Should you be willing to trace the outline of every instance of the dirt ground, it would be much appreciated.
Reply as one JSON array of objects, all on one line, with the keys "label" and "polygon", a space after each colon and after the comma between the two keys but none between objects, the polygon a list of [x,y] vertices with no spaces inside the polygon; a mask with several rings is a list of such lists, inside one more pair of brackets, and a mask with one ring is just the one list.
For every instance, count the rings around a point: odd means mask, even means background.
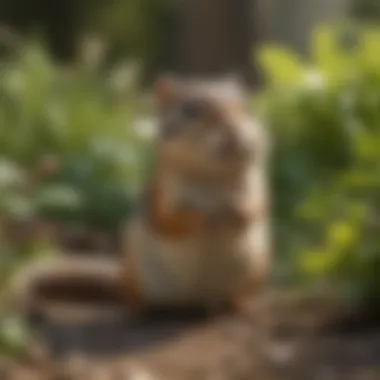
[{"label": "dirt ground", "polygon": [[133,321],[120,310],[109,307],[96,308],[71,305],[51,309],[45,318],[32,322],[33,327],[46,347],[42,352],[39,346],[31,347],[29,355],[19,364],[10,363],[3,360],[0,370],[0,380],[121,380],[128,379],[155,380],[196,380],[200,379],[225,380],[235,379],[282,380],[371,380],[380,379],[380,328],[377,320],[351,319],[349,324],[338,319],[335,324],[331,324],[338,312],[333,307],[314,301],[297,303],[276,295],[251,318],[228,315],[209,318],[189,312],[181,315],[172,310],[148,316],[143,320]]}]

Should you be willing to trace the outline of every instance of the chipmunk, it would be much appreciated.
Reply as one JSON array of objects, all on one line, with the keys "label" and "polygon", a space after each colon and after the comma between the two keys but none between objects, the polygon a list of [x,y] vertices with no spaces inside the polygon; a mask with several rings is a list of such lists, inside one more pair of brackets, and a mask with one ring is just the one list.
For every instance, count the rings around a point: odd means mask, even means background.
[{"label": "chipmunk", "polygon": [[270,259],[269,196],[266,176],[269,148],[268,138],[262,125],[249,116],[244,92],[239,84],[228,80],[198,80],[163,77],[155,83],[154,94],[159,114],[158,133],[154,147],[154,170],[147,182],[142,199],[142,204],[127,223],[122,257],[114,271],[105,270],[102,265],[78,266],[74,271],[63,266],[43,272],[40,276],[33,276],[33,281],[24,281],[29,300],[46,295],[54,298],[54,292],[59,292],[59,284],[74,288],[79,283],[86,284],[86,288],[100,289],[108,286],[109,294],[115,293],[130,311],[138,313],[151,306],[200,306],[208,308],[226,306],[236,311],[242,311],[268,275]]}]

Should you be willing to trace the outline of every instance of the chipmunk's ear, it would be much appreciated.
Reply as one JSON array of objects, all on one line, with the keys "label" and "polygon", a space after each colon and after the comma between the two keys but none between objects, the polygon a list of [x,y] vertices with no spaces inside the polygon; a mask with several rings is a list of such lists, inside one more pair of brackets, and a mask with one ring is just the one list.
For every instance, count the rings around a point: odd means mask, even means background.
[{"label": "chipmunk's ear", "polygon": [[237,73],[231,72],[233,73],[227,73],[221,78],[221,82],[226,86],[228,86],[235,89],[235,90],[240,91],[242,92],[246,90],[246,87],[243,78]]},{"label": "chipmunk's ear", "polygon": [[156,103],[159,108],[165,108],[173,102],[177,95],[179,87],[179,83],[178,79],[173,76],[162,76],[155,81],[154,88],[154,95]]},{"label": "chipmunk's ear", "polygon": [[221,86],[221,90],[239,107],[245,108],[249,106],[249,101],[250,95],[247,88],[244,83],[242,77],[237,74],[233,73],[228,73],[223,76],[220,81]]}]

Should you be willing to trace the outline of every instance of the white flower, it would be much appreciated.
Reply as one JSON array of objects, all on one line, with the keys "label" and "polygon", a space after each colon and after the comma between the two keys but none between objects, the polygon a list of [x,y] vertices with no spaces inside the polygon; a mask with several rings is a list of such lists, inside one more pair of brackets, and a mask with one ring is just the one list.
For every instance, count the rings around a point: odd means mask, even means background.
[{"label": "white flower", "polygon": [[81,49],[82,60],[86,65],[90,67],[94,67],[99,66],[105,58],[106,50],[106,45],[103,40],[94,36],[88,36],[82,40]]},{"label": "white flower", "polygon": [[134,62],[126,64],[120,64],[111,74],[110,79],[109,77],[110,84],[113,89],[119,93],[124,93],[124,92],[135,88],[137,84],[139,77],[139,65]]},{"label": "white flower", "polygon": [[150,140],[154,138],[157,132],[156,124],[156,120],[153,118],[147,117],[143,117],[138,119],[133,123],[133,129],[137,136],[145,140]]},{"label": "white flower", "polygon": [[0,158],[0,187],[3,188],[8,188],[14,186],[21,185],[24,181],[24,174],[20,168],[13,163],[4,159]]},{"label": "white flower", "polygon": [[310,70],[306,72],[305,77],[306,82],[308,86],[315,90],[321,90],[325,87],[326,83],[325,79],[321,73],[316,71],[317,70]]}]

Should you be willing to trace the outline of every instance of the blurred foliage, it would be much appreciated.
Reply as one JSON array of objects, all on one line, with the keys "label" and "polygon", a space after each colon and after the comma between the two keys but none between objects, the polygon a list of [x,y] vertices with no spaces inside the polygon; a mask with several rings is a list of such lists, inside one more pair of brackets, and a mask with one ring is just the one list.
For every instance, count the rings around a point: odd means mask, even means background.
[{"label": "blurred foliage", "polygon": [[0,354],[4,359],[4,356],[15,357],[19,356],[26,352],[29,333],[24,323],[19,316],[13,315],[0,315]]},{"label": "blurred foliage", "polygon": [[[61,67],[55,63],[40,44],[29,44],[9,57],[0,61],[0,284],[0,353],[15,353],[22,351],[27,334],[21,322],[15,319],[10,302],[9,285],[16,271],[41,255],[54,254],[57,249],[49,233],[46,222],[63,227],[70,226],[78,230],[84,227],[96,230],[116,231],[129,214],[149,161],[150,146],[148,142],[153,130],[154,123],[149,116],[150,105],[139,94],[137,89],[138,73],[135,65],[120,63],[110,71],[100,70],[90,51],[85,51],[81,61],[69,68]],[[138,116],[143,105],[144,117]]]},{"label": "blurred foliage", "polygon": [[111,72],[100,74],[96,68],[81,64],[65,71],[57,67],[39,46],[30,46],[11,62],[4,63],[0,69],[2,94],[0,102],[0,148],[2,156],[34,176],[30,181],[39,185],[30,185],[29,194],[32,207],[37,214],[63,220],[95,225],[106,228],[114,228],[128,213],[134,193],[142,174],[140,161],[145,159],[145,139],[136,132],[135,113],[139,106],[135,80],[138,76],[134,67],[121,64]]},{"label": "blurred foliage", "polygon": [[351,12],[353,16],[361,20],[369,21],[373,22],[374,21],[378,21],[380,17],[380,3],[376,0],[354,0],[352,3],[352,12]]},{"label": "blurred foliage", "polygon": [[312,41],[312,59],[308,62],[280,47],[268,46],[262,49],[259,59],[267,77],[268,84],[260,100],[264,117],[272,129],[276,141],[274,173],[275,205],[280,254],[285,262],[295,258],[297,272],[301,279],[315,280],[319,283],[329,283],[337,294],[346,296],[358,305],[364,303],[373,307],[380,306],[380,281],[378,275],[380,271],[380,171],[380,30],[353,26],[340,26],[333,28],[322,27],[315,31]]},{"label": "blurred foliage", "polygon": [[25,191],[27,187],[27,175],[17,164],[9,160],[2,158],[0,162],[0,355],[9,355],[14,356],[23,353],[26,346],[28,333],[22,321],[11,311],[10,302],[9,281],[11,281],[13,275],[19,268],[47,251],[47,246],[43,240],[29,234],[18,233],[12,237],[8,235],[9,230],[7,227],[11,219],[16,219],[21,216],[26,217],[31,215],[31,203]]},{"label": "blurred foliage", "polygon": [[129,61],[136,60],[140,63],[143,74],[143,79],[148,79],[159,71],[171,69],[176,51],[171,47],[175,46],[175,21],[176,3],[171,0],[159,0],[152,2],[148,0],[67,0],[63,2],[54,3],[49,0],[0,0],[0,24],[13,27],[18,32],[22,32],[24,36],[45,40],[50,50],[60,59],[74,59],[80,50],[82,43],[86,43],[88,35],[100,38],[106,47],[106,63],[111,66],[120,61],[125,59]]},{"label": "blurred foliage", "polygon": [[[176,34],[175,25],[175,14],[177,10],[175,3],[171,0],[159,0],[153,2],[149,0],[113,0],[99,3],[98,9],[92,9],[93,17],[89,24],[89,30],[93,30],[105,40],[109,47],[109,60],[116,61],[122,57],[126,57],[129,59],[137,59],[143,67],[145,73],[149,79],[158,72],[172,68],[176,51],[173,48],[176,44],[175,38]],[[89,1],[88,10],[94,6]]]}]

